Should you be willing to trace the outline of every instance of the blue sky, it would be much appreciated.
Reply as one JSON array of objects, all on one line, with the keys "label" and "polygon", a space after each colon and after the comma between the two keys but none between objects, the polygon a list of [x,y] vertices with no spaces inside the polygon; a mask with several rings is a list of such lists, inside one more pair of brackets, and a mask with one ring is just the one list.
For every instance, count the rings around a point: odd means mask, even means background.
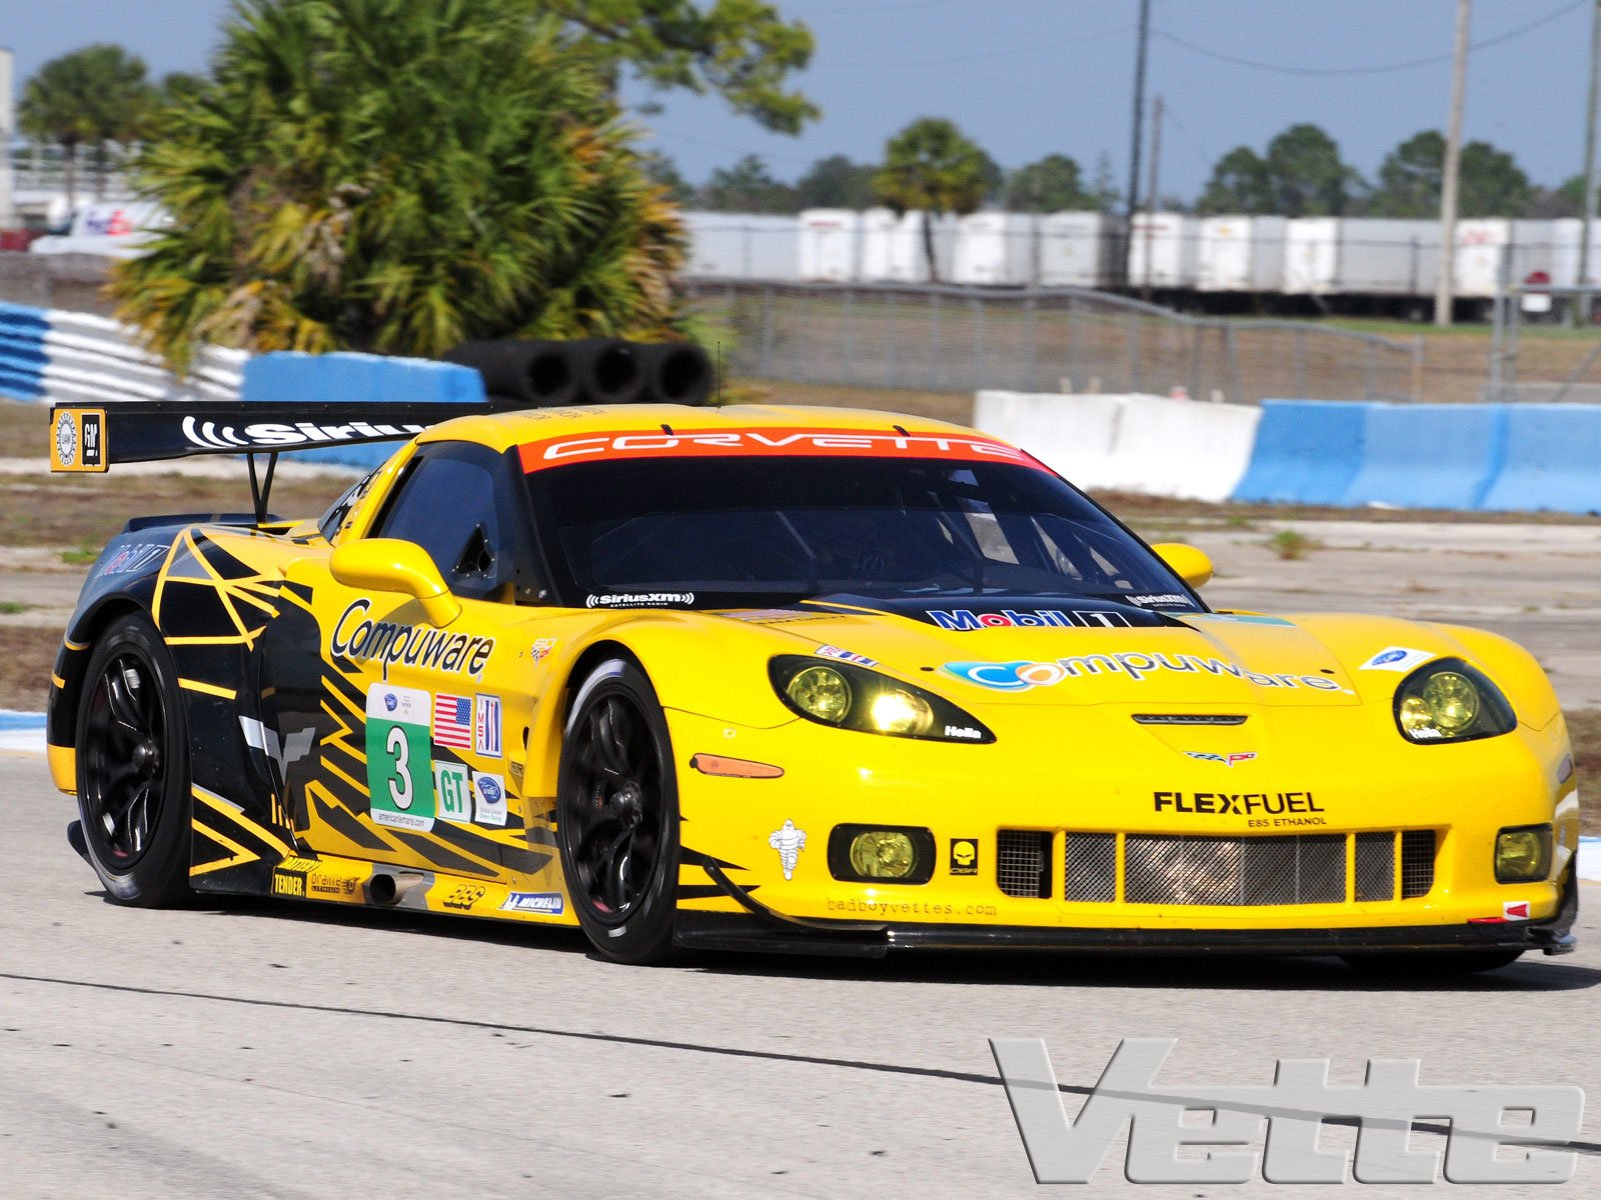
[{"label": "blue sky", "polygon": [[[816,158],[837,152],[876,162],[886,137],[917,115],[952,117],[1002,164],[1012,168],[1051,152],[1066,152],[1091,171],[1099,153],[1109,153],[1118,184],[1126,177],[1137,0],[774,0],[781,11],[810,25],[819,49],[799,84],[825,112],[799,139],[768,134],[715,99],[667,93],[662,113],[641,119],[691,182],[747,153],[761,154],[780,178],[796,177]],[[1443,128],[1448,100],[1454,0],[1154,0],[1148,90],[1164,96],[1169,116],[1163,135],[1161,190],[1193,199],[1217,158],[1242,142],[1260,150],[1275,133],[1298,120],[1319,123],[1338,141],[1347,160],[1370,176],[1388,149],[1422,128]],[[1536,182],[1555,183],[1581,170],[1590,4],[1586,0],[1474,0],[1473,39],[1484,43],[1543,19],[1530,32],[1475,51],[1469,66],[1466,132],[1509,151]],[[145,57],[154,72],[202,68],[229,7],[227,0],[14,0],[0,26],[0,40],[16,51],[18,84],[48,58],[97,40],[119,42]],[[1441,55],[1446,61],[1372,73],[1294,74],[1225,62],[1204,51],[1298,71],[1382,67]]]}]

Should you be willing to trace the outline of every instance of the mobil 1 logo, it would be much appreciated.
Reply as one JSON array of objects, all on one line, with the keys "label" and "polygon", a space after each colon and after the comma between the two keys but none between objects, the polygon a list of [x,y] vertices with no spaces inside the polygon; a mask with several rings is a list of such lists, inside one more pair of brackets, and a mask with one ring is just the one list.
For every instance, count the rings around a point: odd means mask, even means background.
[{"label": "mobil 1 logo", "polygon": [[436,811],[430,737],[431,699],[426,691],[383,684],[373,684],[367,694],[365,748],[372,820],[379,825],[423,831],[432,830]]}]

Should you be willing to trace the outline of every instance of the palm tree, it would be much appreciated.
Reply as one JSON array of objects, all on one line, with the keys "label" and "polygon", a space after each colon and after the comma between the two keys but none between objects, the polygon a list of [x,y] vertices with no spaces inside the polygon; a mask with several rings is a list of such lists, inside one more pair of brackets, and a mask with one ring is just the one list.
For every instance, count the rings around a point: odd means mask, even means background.
[{"label": "palm tree", "polygon": [[87,145],[95,150],[97,196],[103,192],[106,144],[112,141],[127,142],[137,135],[136,116],[147,109],[146,67],[142,59],[113,44],[94,44],[47,62],[26,83],[18,111],[19,128],[31,137],[60,145],[64,156],[68,208],[75,206],[79,147]]},{"label": "palm tree", "polygon": [[649,179],[593,62],[552,19],[530,19],[527,0],[244,0],[225,34],[209,85],[166,108],[140,162],[143,187],[174,220],[142,257],[121,264],[112,284],[124,317],[143,328],[151,345],[181,369],[204,341],[253,349],[355,350],[433,356],[463,340],[503,336],[667,336],[676,328],[680,307],[670,281],[683,256],[682,232],[663,188]]},{"label": "palm tree", "polygon": [[931,280],[938,280],[932,226],[934,216],[949,213],[963,214],[974,211],[983,200],[990,185],[987,155],[949,120],[924,117],[908,125],[886,143],[885,160],[872,181],[876,197],[898,214],[919,210],[923,212],[923,239]]}]

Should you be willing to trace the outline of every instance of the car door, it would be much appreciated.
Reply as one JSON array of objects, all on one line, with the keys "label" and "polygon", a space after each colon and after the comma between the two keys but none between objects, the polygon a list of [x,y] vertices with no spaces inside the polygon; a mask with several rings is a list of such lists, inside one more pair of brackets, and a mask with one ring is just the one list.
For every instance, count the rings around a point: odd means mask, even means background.
[{"label": "car door", "polygon": [[317,852],[455,874],[494,878],[537,869],[545,856],[527,845],[528,813],[521,792],[523,736],[542,672],[529,671],[528,648],[537,642],[544,593],[526,510],[508,459],[477,444],[446,442],[422,446],[396,483],[367,536],[411,542],[426,551],[462,609],[445,627],[434,627],[411,595],[345,585],[332,576],[326,557],[302,559],[288,573],[283,614],[270,625],[262,657],[281,741],[286,805],[302,842]]}]

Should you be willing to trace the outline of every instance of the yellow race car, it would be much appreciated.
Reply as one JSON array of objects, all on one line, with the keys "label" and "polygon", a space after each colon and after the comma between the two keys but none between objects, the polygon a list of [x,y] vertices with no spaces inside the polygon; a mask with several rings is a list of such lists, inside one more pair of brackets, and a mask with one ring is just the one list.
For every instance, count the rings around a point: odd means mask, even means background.
[{"label": "yellow race car", "polygon": [[625,404],[439,416],[374,404],[186,408],[159,405],[54,410],[58,468],[78,469],[189,452],[254,452],[420,431],[316,520],[254,515],[134,519],[92,568],[51,679],[48,739],[55,784],[79,799],[72,839],[118,901],[162,905],[194,891],[250,893],[580,927],[599,953],[624,963],[657,961],[679,946],[878,955],[900,947],[1339,954],[1353,961],[1474,970],[1573,949],[1579,809],[1569,740],[1554,691],[1531,655],[1501,637],[1468,628],[1363,615],[1214,612],[1198,596],[1211,564],[1193,547],[1149,545],[1025,452],[968,428],[848,410]]}]

